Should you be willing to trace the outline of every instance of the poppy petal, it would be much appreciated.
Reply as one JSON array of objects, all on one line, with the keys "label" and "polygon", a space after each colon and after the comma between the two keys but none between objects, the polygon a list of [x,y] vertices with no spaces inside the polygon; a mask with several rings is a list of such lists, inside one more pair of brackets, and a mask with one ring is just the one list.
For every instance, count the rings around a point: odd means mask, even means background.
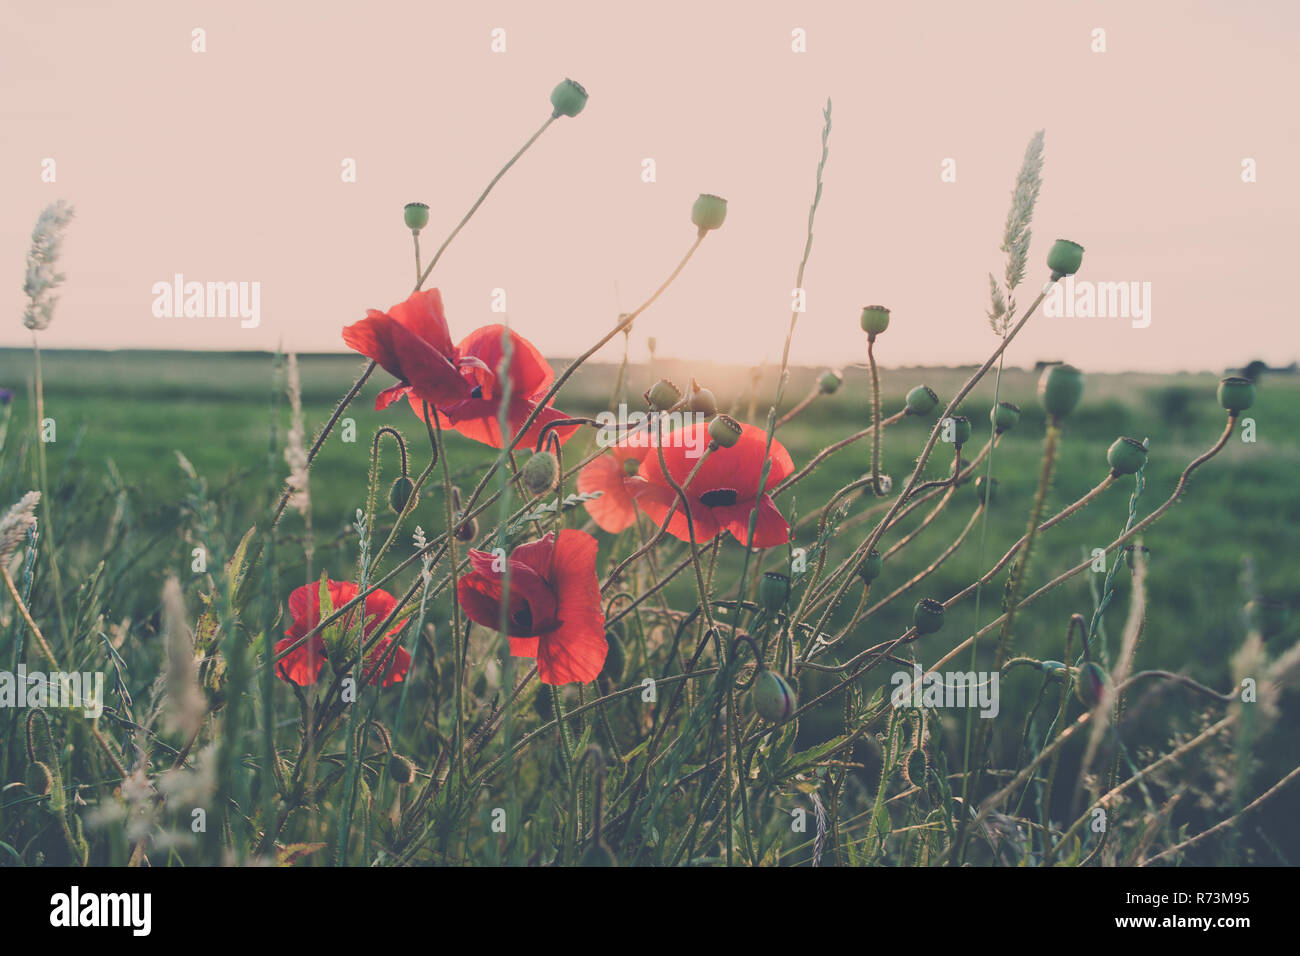
[{"label": "poppy petal", "polygon": [[625,485],[626,472],[615,454],[599,456],[587,464],[579,473],[577,480],[577,489],[582,495],[600,491],[600,497],[582,502],[583,506],[598,526],[607,532],[617,534],[632,526],[636,520],[636,501]]},{"label": "poppy petal", "polygon": [[536,658],[538,654],[539,637],[515,637],[511,636],[509,640],[510,652],[511,656],[519,657]]},{"label": "poppy petal", "polygon": [[419,338],[444,355],[453,355],[454,351],[439,289],[434,288],[426,291],[418,291],[409,296],[405,301],[390,308],[387,314]]},{"label": "poppy petal", "polygon": [[[370,685],[381,684],[385,687],[402,682],[408,673],[411,663],[410,654],[398,643],[389,657],[389,649],[395,642],[388,637],[383,637],[367,656],[365,679]],[[381,672],[380,668],[386,658],[388,663]]]},{"label": "poppy petal", "polygon": [[[317,635],[285,656],[276,666],[276,674],[284,681],[303,687],[314,684],[320,675],[325,659],[323,640]],[[298,639],[293,637],[287,637],[275,644],[275,652],[277,656],[282,653]]]},{"label": "poppy petal", "polygon": [[599,583],[595,568],[598,545],[591,535],[572,529],[563,529],[557,538],[553,573],[551,584],[558,596],[560,628],[540,638],[537,657],[540,679],[547,684],[584,683],[595,679],[603,666],[608,649],[605,633]]},{"label": "poppy petal", "polygon": [[[769,495],[764,494],[758,502],[756,508],[758,515],[753,534],[752,547],[767,548],[788,543],[790,531],[788,523]],[[743,545],[749,541],[749,521],[755,507],[751,502],[715,511],[727,511],[727,516],[719,515],[719,520],[725,522],[725,528]]]},{"label": "poppy petal", "polygon": [[[511,361],[509,371],[512,395],[527,399],[534,399],[550,387],[554,377],[553,370],[540,351],[525,338],[512,330],[510,334],[511,344]],[[458,350],[463,355],[477,358],[495,374],[504,355],[503,340],[505,325],[495,324],[476,329],[458,344]],[[490,398],[499,393],[499,388],[490,390],[485,385],[484,396]]]},{"label": "poppy petal", "polygon": [[[634,492],[636,503],[656,525],[660,527],[675,502],[677,506],[668,525],[667,532],[682,541],[690,541],[690,527],[676,493],[665,484],[657,484],[649,480],[637,483]],[[697,543],[710,540],[723,530],[712,510],[695,502],[691,512]]]}]

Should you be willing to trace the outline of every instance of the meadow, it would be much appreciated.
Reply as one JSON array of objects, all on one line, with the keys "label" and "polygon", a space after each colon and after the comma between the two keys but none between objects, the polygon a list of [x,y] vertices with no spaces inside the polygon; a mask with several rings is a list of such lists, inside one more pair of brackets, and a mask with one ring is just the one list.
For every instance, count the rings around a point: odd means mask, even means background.
[{"label": "meadow", "polygon": [[[86,823],[91,863],[126,863],[132,852],[106,802],[136,813],[143,798],[112,778],[104,753],[140,745],[131,730],[166,664],[164,582],[177,575],[186,607],[197,613],[214,595],[214,567],[198,574],[191,565],[196,542],[229,556],[249,527],[265,528],[286,473],[284,449],[291,422],[281,357],[256,353],[92,352],[43,352],[44,414],[56,422],[56,440],[45,445],[50,514],[44,546],[55,548],[63,573],[59,603],[39,574],[31,610],[80,669],[109,671],[138,704],[132,721],[120,698],[99,725],[121,744],[101,749],[74,717],[65,728],[65,784],[100,809]],[[1233,686],[1231,660],[1248,631],[1243,608],[1252,591],[1293,604],[1300,590],[1290,556],[1300,511],[1293,478],[1300,459],[1300,380],[1266,374],[1249,415],[1258,423],[1255,443],[1234,439],[1193,477],[1180,503],[1146,533],[1145,622],[1134,666],[1176,672],[1214,689]],[[1223,425],[1214,374],[1088,374],[1084,399],[1065,425],[1047,515],[1082,496],[1107,473],[1105,449],[1118,435],[1151,439],[1140,514],[1167,498],[1188,462],[1207,449]],[[1019,539],[1038,484],[1045,418],[1035,396],[1037,371],[1007,368],[998,396],[1023,408],[1022,421],[997,445],[994,471],[999,483],[983,532],[966,534],[952,557],[857,629],[833,655],[839,661],[908,629],[914,601],[959,592]],[[284,630],[283,594],[326,573],[337,581],[356,577],[356,512],[364,506],[372,435],[392,419],[361,399],[349,407],[357,440],[331,435],[310,472],[310,526],[292,510],[278,526],[271,627]],[[1231,749],[1177,763],[1130,795],[1169,834],[1195,833],[1228,814],[1237,786],[1252,794],[1300,762],[1300,740],[1278,732],[1260,739],[1250,759]],[[700,381],[737,420],[763,424],[779,368],[740,369],[662,360],[649,367],[587,364],[566,384],[561,405],[570,416],[592,416],[624,399],[634,409],[655,380]],[[835,394],[820,394],[776,433],[799,468],[832,443],[871,424],[871,385],[865,368],[848,367]],[[1153,685],[1124,714],[1115,765],[1166,752],[1198,731],[1209,704],[1177,686]],[[1031,590],[1113,540],[1128,519],[1132,479],[1125,479],[1040,540],[1026,587]],[[806,774],[837,776],[836,862],[852,860],[847,844],[869,832],[887,744],[868,734]],[[36,461],[31,351],[0,351],[0,385],[12,390],[0,475],[3,500],[16,501],[31,487]],[[1238,835],[1200,844],[1191,861],[1285,863],[1300,859],[1300,844],[1291,826],[1297,799],[1285,793],[1256,812]],[[1106,574],[1086,573],[1047,594],[1023,615],[1016,652],[1036,659],[1062,659],[1069,615],[1092,617]],[[547,830],[508,845],[490,838],[489,787],[467,814],[458,850],[444,832],[438,850],[422,844],[406,858],[468,863],[543,861]],[[1045,734],[1057,700],[1041,707],[1046,680],[1024,668],[1005,672],[993,767],[1017,763],[1019,736]],[[800,520],[870,469],[870,440],[854,443],[828,457],[781,506],[795,513],[794,547],[814,548],[816,521]],[[892,590],[934,560],[962,533],[979,502],[968,482],[872,586]],[[310,435],[361,369],[355,355],[300,355],[301,402]],[[68,853],[19,789],[5,789],[0,840],[23,863]],[[909,388],[928,383],[945,403],[973,369],[884,368],[880,401],[886,415],[902,407]],[[390,697],[376,703],[392,734],[391,751],[410,754],[422,774],[430,771],[430,741],[446,730],[419,726],[419,689],[404,719]],[[927,434],[927,423],[906,419],[886,430],[880,471],[901,482]],[[846,733],[844,703],[833,698],[802,717],[791,750],[809,753]],[[159,809],[149,823],[174,861],[222,858],[189,832],[182,817]],[[445,444],[457,484],[471,485],[496,452],[450,432]],[[471,664],[477,695],[466,707],[481,719],[501,694],[500,647]],[[969,602],[950,611],[944,630],[912,645],[920,660],[930,660],[977,625]],[[441,529],[446,507],[440,487],[430,487],[407,517],[394,554],[409,546],[409,528]],[[1101,620],[1102,639],[1115,645],[1129,609],[1130,571],[1114,575],[1115,596]],[[812,851],[811,826],[772,838],[764,861],[806,862]],[[630,704],[621,703],[585,734],[609,750],[606,733],[646,735]],[[3,711],[4,783],[22,778],[23,746],[14,711]],[[793,368],[780,415],[814,393],[823,368]],[[960,759],[962,722],[935,717],[930,747]],[[979,434],[993,401],[991,376],[961,406]],[[332,843],[324,796],[316,823],[298,822],[297,846]],[[692,605],[697,584],[683,572],[663,592],[666,608]],[[7,601],[0,624],[0,659],[9,662],[20,621]],[[244,727],[236,761],[251,769],[261,756],[257,725]],[[719,581],[740,571],[743,551],[731,541],[717,555]],[[877,862],[902,862],[917,851],[902,837],[883,841]],[[623,687],[656,673],[650,661],[630,652]],[[529,733],[545,722],[545,701],[516,715],[517,732]],[[446,677],[418,654],[406,686]],[[849,555],[861,535],[829,540],[828,568]],[[1060,786],[1057,805],[1025,814],[1048,822],[1068,812],[1068,788]],[[830,675],[804,672],[800,699],[815,697]],[[940,448],[926,468],[928,480],[946,476],[951,455]],[[841,517],[849,524],[875,503],[858,491]],[[1064,748],[1060,779],[1073,779],[1081,748]],[[1001,577],[985,590],[983,625],[1001,598]],[[562,829],[567,801],[533,803],[531,812],[556,814]],[[390,448],[383,458],[379,488],[387,488],[398,466]],[[790,556],[779,548],[763,554],[763,568],[780,570]],[[397,422],[413,448],[423,438],[421,422]],[[1288,627],[1268,638],[1274,654],[1286,648],[1296,631]],[[367,826],[359,853],[373,854],[384,841]],[[579,507],[563,518],[572,527],[596,529]],[[862,682],[863,697],[889,685],[883,672]],[[294,724],[285,695],[275,705],[281,729]],[[810,788],[805,779],[783,794],[792,808]],[[1296,699],[1283,696],[1280,727],[1296,717]],[[400,594],[419,574],[413,567],[388,589]],[[445,595],[429,611],[431,621],[450,617]],[[627,642],[655,642],[653,620]],[[901,537],[919,525],[920,511],[890,533]],[[382,541],[395,517],[381,510],[377,528]],[[1042,779],[1024,791],[1030,804],[1042,796]],[[652,843],[639,859],[666,863]],[[368,786],[391,801],[382,775]],[[683,809],[683,827],[708,814]],[[700,863],[715,858],[715,848],[694,850]],[[1022,834],[1026,860],[1042,859]],[[177,453],[192,463],[197,483],[183,470]],[[686,552],[676,542],[661,568]],[[303,554],[309,535],[314,550],[310,570]],[[984,648],[978,666],[991,666],[992,648]],[[154,761],[170,751],[160,735]],[[395,840],[389,860],[410,848]]]}]

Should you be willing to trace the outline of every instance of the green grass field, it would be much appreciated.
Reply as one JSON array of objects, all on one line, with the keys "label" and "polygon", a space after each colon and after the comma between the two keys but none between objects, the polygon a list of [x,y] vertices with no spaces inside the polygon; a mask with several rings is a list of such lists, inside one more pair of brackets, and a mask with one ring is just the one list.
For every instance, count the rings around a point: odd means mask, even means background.
[{"label": "green grass field", "polygon": [[[184,454],[205,480],[226,538],[233,542],[251,525],[263,523],[283,477],[288,408],[270,354],[46,352],[42,355],[46,417],[55,420],[56,440],[46,446],[53,537],[64,567],[79,568],[109,546],[100,588],[106,628],[121,620],[156,619],[164,576],[178,573],[193,602],[200,580],[189,571],[194,529],[181,504],[190,489],[175,453]],[[1136,666],[1181,672],[1214,688],[1230,685],[1229,657],[1244,638],[1242,560],[1250,557],[1258,590],[1293,605],[1300,596],[1300,574],[1291,558],[1300,512],[1295,477],[1300,464],[1300,379],[1266,375],[1256,405],[1245,414],[1255,422],[1257,441],[1230,440],[1225,450],[1195,474],[1183,500],[1146,533],[1148,618]],[[1117,436],[1151,439],[1140,517],[1167,499],[1186,464],[1213,444],[1224,426],[1213,375],[1089,374],[1082,406],[1068,419],[1047,510],[1050,515],[1094,486],[1106,474],[1105,449]],[[1011,369],[1002,376],[1000,398],[1021,404],[1024,419],[995,451],[993,470],[1000,483],[982,544],[978,528],[936,573],[859,629],[848,653],[905,631],[916,599],[947,597],[969,583],[1022,535],[1037,481],[1045,422],[1034,396],[1035,373]],[[371,436],[380,424],[394,424],[408,436],[417,471],[428,459],[423,427],[402,403],[375,414],[372,396],[389,381],[381,370],[346,414],[356,422],[356,442],[348,443],[335,431],[310,474],[317,573],[346,579],[357,560],[350,525],[366,481]],[[1042,536],[1027,583],[1030,590],[1110,541],[1125,527],[1134,480],[1127,477],[1081,513]],[[837,394],[821,397],[777,434],[799,468],[824,446],[870,424],[868,374],[850,367]],[[775,369],[760,369],[756,397],[750,370],[667,362],[629,370],[629,406],[641,407],[640,392],[661,375],[683,384],[694,376],[740,418],[762,425],[775,392]],[[0,498],[6,506],[35,485],[30,351],[0,350],[0,386],[14,391],[0,471]],[[1070,613],[1091,616],[1103,576],[1084,574],[1021,613],[1016,652],[1059,658]],[[889,563],[878,585],[886,593],[932,561],[965,525],[976,505],[974,489],[966,485],[934,525]],[[318,429],[362,365],[354,355],[300,357],[307,432]],[[1205,702],[1166,688],[1133,717],[1133,738],[1152,748],[1191,725]],[[869,468],[869,441],[840,450],[796,489],[794,509],[803,516]],[[555,403],[568,413],[590,415],[610,407],[618,367],[595,364],[582,368]],[[1296,802],[1284,796],[1255,816],[1262,862],[1300,861],[1300,842],[1287,826]],[[882,372],[883,411],[897,411],[908,388],[926,382],[946,401],[971,369],[887,369]],[[884,433],[882,465],[898,486],[927,437],[927,423],[908,418]],[[297,583],[305,573],[301,555],[303,519],[291,514],[281,526],[279,578]],[[972,603],[951,611],[948,629],[915,645],[921,661],[929,661],[977,625]],[[1300,762],[1300,739],[1274,734],[1258,774],[1263,783]],[[448,440],[450,466],[470,485],[492,452],[452,434]],[[990,374],[961,408],[976,426],[968,455],[985,441],[994,383]],[[1039,685],[1013,671],[1003,683],[1004,709],[1026,706]],[[414,522],[435,530],[442,526],[442,493],[433,485],[422,497]],[[801,726],[801,744],[839,733],[833,705]],[[822,369],[794,369],[781,412],[806,395]],[[1123,572],[1104,626],[1117,634],[1127,609],[1128,574]],[[1001,577],[982,596],[981,624],[997,616]],[[930,460],[928,477],[942,477],[952,457],[942,446]],[[64,604],[73,608],[87,581],[63,580]],[[833,563],[862,538],[859,528],[829,553]],[[688,598],[695,584],[683,573],[668,593]],[[729,541],[720,561],[738,567],[741,549]],[[389,444],[383,467],[388,481],[395,474],[396,456]],[[794,545],[807,547],[815,529],[805,524]],[[763,558],[771,567],[787,559],[779,548]],[[849,519],[870,503],[855,493]],[[1294,626],[1274,646],[1275,653],[1294,639]]]}]

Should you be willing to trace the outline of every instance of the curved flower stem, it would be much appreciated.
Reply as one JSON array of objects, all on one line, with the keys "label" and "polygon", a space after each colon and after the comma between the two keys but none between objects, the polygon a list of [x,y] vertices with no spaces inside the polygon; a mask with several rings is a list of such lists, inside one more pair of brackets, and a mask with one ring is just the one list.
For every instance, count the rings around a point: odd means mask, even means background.
[{"label": "curved flower stem", "polygon": [[[307,454],[306,467],[310,468],[323,444],[345,410],[360,391],[377,366],[376,362],[371,360],[349,390],[340,401],[314,441]],[[286,487],[273,514],[271,523],[273,527],[277,524],[293,491],[292,482],[286,482]]]},{"label": "curved flower stem", "polygon": [[[812,404],[821,393],[821,389],[819,385],[815,384],[809,394],[784,415],[777,420],[775,427],[779,429],[790,421]],[[870,433],[870,429],[863,433]]]},{"label": "curved flower stem", "polygon": [[449,245],[477,211],[497,183],[547,129],[557,117],[553,115],[548,117],[542,125],[505,164],[488,184],[469,210],[435,253],[426,268],[418,277],[414,290],[418,292]]},{"label": "curved flower stem", "polygon": [[475,504],[491,477],[507,458],[510,451],[515,448],[544,408],[548,407],[553,398],[578,368],[601,348],[632,323],[636,317],[649,308],[678,276],[703,241],[708,232],[701,231],[673,271],[647,300],[633,312],[628,314],[594,345],[572,362],[555,380],[550,388],[527,417],[518,431],[505,446],[495,462],[487,469],[468,499],[467,508]]},{"label": "curved flower stem", "polygon": [[874,344],[876,336],[871,333],[868,337],[868,357],[871,375],[872,391],[872,456],[871,463],[872,493],[877,496],[881,494],[879,483],[879,476],[881,437],[881,429],[879,424],[881,419],[880,389],[878,369],[874,355]]},{"label": "curved flower stem", "polygon": [[[870,428],[864,429],[828,446],[817,454],[801,469],[778,484],[771,492],[773,498],[787,490],[808,475],[823,461],[833,453],[868,436],[876,433],[877,429],[874,425]],[[905,408],[879,424],[881,429],[897,423],[907,416]]]}]

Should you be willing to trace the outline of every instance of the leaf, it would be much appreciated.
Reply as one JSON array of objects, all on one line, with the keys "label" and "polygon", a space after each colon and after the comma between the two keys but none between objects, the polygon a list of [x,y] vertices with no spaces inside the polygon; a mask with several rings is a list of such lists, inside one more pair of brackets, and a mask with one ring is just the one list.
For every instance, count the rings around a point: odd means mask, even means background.
[{"label": "leaf", "polygon": [[276,854],[276,866],[290,867],[300,860],[325,848],[327,844],[323,842],[315,843],[298,843],[277,847]]}]

